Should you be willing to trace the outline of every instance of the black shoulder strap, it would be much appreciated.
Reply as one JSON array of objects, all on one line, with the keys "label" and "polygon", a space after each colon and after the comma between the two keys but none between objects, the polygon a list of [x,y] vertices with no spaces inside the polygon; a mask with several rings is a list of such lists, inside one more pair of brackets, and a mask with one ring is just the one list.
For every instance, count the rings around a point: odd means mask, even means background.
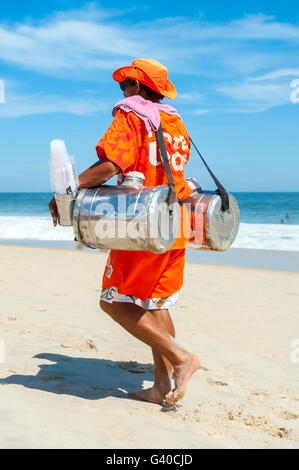
[{"label": "black shoulder strap", "polygon": [[220,196],[221,196],[222,202],[222,210],[225,211],[229,209],[229,197],[226,190],[225,189],[210,169],[194,143],[190,136],[189,135],[190,141],[199,155],[214,181],[218,189],[217,191]]},{"label": "black shoulder strap", "polygon": [[161,156],[165,169],[167,177],[170,190],[169,192],[168,199],[168,205],[178,202],[175,190],[175,187],[171,170],[167,154],[161,123],[157,131],[155,131],[156,136]]},{"label": "black shoulder strap", "polygon": [[[166,172],[170,189],[168,199],[168,203],[169,205],[177,201],[177,195],[176,197],[175,187],[167,154],[162,128],[160,123],[159,129],[155,132],[162,159]],[[218,188],[216,192],[220,195],[222,202],[222,210],[225,211],[229,209],[229,197],[227,192],[213,173],[207,164],[189,135],[190,141],[201,158],[203,162]]]}]

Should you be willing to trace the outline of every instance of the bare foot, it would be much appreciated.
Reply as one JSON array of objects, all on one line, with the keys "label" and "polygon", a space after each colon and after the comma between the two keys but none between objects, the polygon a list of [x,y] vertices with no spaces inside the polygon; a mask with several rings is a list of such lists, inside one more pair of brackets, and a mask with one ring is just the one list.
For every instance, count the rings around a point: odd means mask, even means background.
[{"label": "bare foot", "polygon": [[167,395],[162,403],[167,406],[172,406],[175,404],[184,396],[188,382],[193,373],[200,368],[201,365],[198,357],[194,355],[190,354],[184,362],[180,365],[174,367],[174,371],[175,389],[167,394]]},{"label": "bare foot", "polygon": [[166,389],[162,391],[161,389],[156,386],[134,393],[129,393],[128,396],[129,398],[139,400],[153,402],[151,403],[163,404],[163,402],[167,394],[171,390],[170,386],[166,391]]}]

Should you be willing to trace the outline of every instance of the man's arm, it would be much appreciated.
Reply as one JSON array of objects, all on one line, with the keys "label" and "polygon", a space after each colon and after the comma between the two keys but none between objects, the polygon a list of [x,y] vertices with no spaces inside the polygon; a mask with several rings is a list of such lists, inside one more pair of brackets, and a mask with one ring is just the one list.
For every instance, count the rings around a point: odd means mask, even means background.
[{"label": "man's arm", "polygon": [[117,174],[121,171],[120,167],[111,161],[105,158],[100,161],[96,163],[79,175],[79,189],[94,187],[104,183],[111,178]]},{"label": "man's arm", "polygon": [[[120,167],[111,161],[105,158],[100,161],[96,163],[79,175],[79,189],[94,187],[104,183],[111,178],[121,171]],[[58,219],[58,213],[56,201],[54,197],[53,197],[49,204],[49,208],[52,216],[53,222],[54,227],[56,227]]]}]

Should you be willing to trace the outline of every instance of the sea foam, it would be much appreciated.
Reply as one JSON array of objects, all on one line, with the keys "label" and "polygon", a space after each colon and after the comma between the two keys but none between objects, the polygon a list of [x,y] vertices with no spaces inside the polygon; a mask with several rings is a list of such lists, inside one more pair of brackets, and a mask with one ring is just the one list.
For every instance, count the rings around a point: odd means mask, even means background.
[{"label": "sea foam", "polygon": [[[267,224],[241,223],[237,237],[232,247],[241,248],[265,249],[294,251],[299,251],[299,225],[277,224]],[[58,226],[54,228],[51,217],[25,216],[0,216],[0,239],[31,240],[55,241],[66,240],[72,241],[74,236],[72,227],[64,227]]]},{"label": "sea foam", "polygon": [[0,239],[33,240],[73,240],[74,236],[72,227],[66,227],[58,226],[54,228],[51,217],[17,216],[0,216]]},{"label": "sea foam", "polygon": [[245,223],[241,223],[237,237],[232,247],[241,248],[266,249],[292,251],[299,251],[299,225],[277,224],[265,224]]}]

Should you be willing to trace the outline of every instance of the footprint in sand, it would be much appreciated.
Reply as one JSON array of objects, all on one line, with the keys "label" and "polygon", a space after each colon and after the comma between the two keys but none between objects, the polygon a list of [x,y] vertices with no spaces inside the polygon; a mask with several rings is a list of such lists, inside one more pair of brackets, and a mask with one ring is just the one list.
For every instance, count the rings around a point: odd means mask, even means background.
[{"label": "footprint in sand", "polygon": [[283,427],[279,427],[272,422],[269,417],[265,416],[257,416],[250,413],[246,413],[241,409],[235,409],[231,410],[228,410],[227,416],[228,420],[240,422],[249,427],[251,431],[263,432],[274,437],[285,438],[289,436],[291,432],[291,430]]},{"label": "footprint in sand", "polygon": [[90,385],[90,388],[95,390],[109,392],[107,391],[111,391],[113,390],[112,388],[108,388],[101,386],[96,385],[92,385],[91,387]]},{"label": "footprint in sand", "polygon": [[215,380],[211,378],[207,378],[206,381],[209,385],[214,386],[228,386],[228,384],[224,382],[217,380]]},{"label": "footprint in sand", "polygon": [[46,312],[49,310],[45,309],[41,309],[36,307],[28,307],[29,310],[36,312]]},{"label": "footprint in sand", "polygon": [[126,370],[132,373],[138,374],[145,373],[154,373],[154,368],[153,364],[140,364],[135,361],[131,361],[127,362],[120,362],[115,364],[117,365],[111,365],[108,367],[118,368]]},{"label": "footprint in sand", "polygon": [[59,345],[63,348],[75,349],[78,350],[82,352],[86,352],[92,350],[98,351],[95,343],[92,339],[86,339],[88,340],[81,342],[83,343],[69,344],[61,344]]},{"label": "footprint in sand", "polygon": [[5,316],[2,318],[0,318],[0,323],[1,323],[12,321],[21,320],[24,318],[18,318],[13,316],[7,315],[9,316]]},{"label": "footprint in sand", "polygon": [[19,336],[29,334],[33,332],[29,330],[13,330],[15,331],[10,331],[10,333],[14,334]]},{"label": "footprint in sand", "polygon": [[287,410],[280,410],[274,409],[273,411],[276,416],[285,420],[294,420],[298,418],[298,415],[294,413]]},{"label": "footprint in sand", "polygon": [[262,391],[258,391],[256,392],[252,392],[251,395],[252,395],[264,398],[268,397],[270,395],[266,392]]},{"label": "footprint in sand", "polygon": [[41,378],[42,380],[47,382],[48,381],[53,381],[60,380],[64,381],[65,379],[65,377],[61,376],[41,376]]}]

